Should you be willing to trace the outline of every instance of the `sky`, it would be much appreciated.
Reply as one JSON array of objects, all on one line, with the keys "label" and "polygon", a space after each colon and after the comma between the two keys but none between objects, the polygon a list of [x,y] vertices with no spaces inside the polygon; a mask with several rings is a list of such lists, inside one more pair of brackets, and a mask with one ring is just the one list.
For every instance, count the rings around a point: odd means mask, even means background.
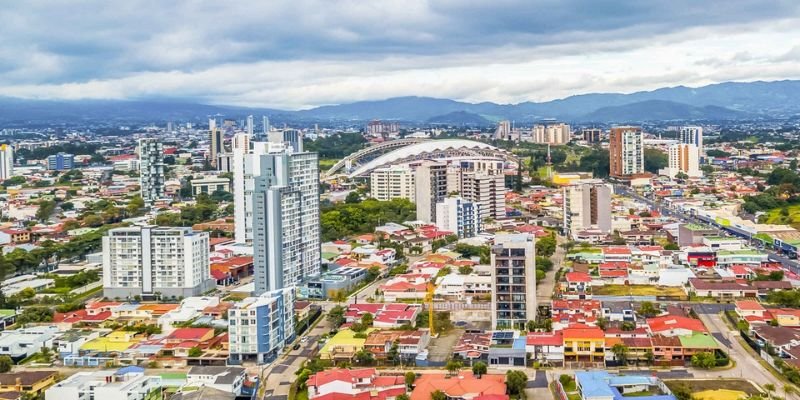
[{"label": "sky", "polygon": [[203,103],[293,109],[404,96],[427,96],[473,102],[516,103],[526,101],[545,101],[577,94],[600,92],[629,92],[681,85],[694,87],[726,81],[800,79],[800,1],[740,0],[611,1],[607,0],[452,0],[430,1],[417,0],[165,1],[50,1],[28,0],[5,2],[0,13],[0,96],[40,99],[180,99]]}]

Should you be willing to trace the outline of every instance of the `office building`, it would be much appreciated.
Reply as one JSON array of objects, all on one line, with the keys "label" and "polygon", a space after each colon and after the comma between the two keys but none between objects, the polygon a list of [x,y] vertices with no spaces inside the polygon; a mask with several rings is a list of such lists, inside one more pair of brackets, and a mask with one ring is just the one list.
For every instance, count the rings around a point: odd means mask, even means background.
[{"label": "office building", "polygon": [[267,116],[263,116],[262,119],[262,129],[263,135],[265,138],[270,130],[270,124],[269,119]]},{"label": "office building", "polygon": [[699,167],[699,152],[697,148],[694,144],[679,143],[671,145],[668,149],[668,167],[659,171],[660,174],[668,176],[673,179],[680,174],[684,174],[690,178],[702,177],[702,173]]},{"label": "office building", "polygon": [[310,152],[296,152],[282,144],[267,143],[268,151],[258,156],[258,164],[254,170],[252,200],[252,225],[256,294],[293,286],[301,286],[301,281],[320,274],[321,258],[318,155]]},{"label": "office building", "polygon": [[433,223],[436,219],[436,204],[447,196],[448,192],[447,168],[447,164],[428,160],[425,160],[416,166],[415,173],[416,207],[416,215],[418,220],[428,223]]},{"label": "office building", "polygon": [[689,144],[696,146],[698,155],[698,160],[702,160],[704,156],[703,132],[703,128],[699,126],[684,126],[680,128],[679,135],[679,139],[680,143]]},{"label": "office building", "polygon": [[158,375],[145,375],[143,367],[129,366],[114,370],[80,371],[68,376],[45,391],[45,400],[140,400],[159,399],[162,395],[162,378]]},{"label": "office building", "polygon": [[230,181],[228,178],[218,177],[206,177],[199,179],[192,179],[190,183],[192,191],[192,195],[195,196],[202,193],[210,195],[217,191],[226,192],[231,192]]},{"label": "office building", "polygon": [[387,121],[373,120],[367,123],[366,130],[366,134],[373,136],[385,136],[398,133],[400,129],[399,124],[394,121]]},{"label": "office building", "polygon": [[251,202],[253,182],[252,171],[252,161],[251,148],[252,136],[244,133],[240,133],[233,136],[231,144],[232,152],[232,163],[231,170],[233,174],[234,218],[235,225],[234,238],[237,243],[244,244],[251,243],[252,239],[252,206]]},{"label": "office building", "polygon": [[158,140],[153,138],[139,139],[139,164],[141,196],[146,204],[150,205],[157,200],[162,199],[165,193],[165,179],[163,147],[162,143]]},{"label": "office building", "polygon": [[74,168],[74,155],[61,152],[47,157],[47,169],[57,171],[70,170]]},{"label": "office building", "polygon": [[209,159],[210,163],[213,168],[217,168],[218,164],[218,155],[224,153],[224,132],[216,126],[216,120],[212,119],[209,119]]},{"label": "office building", "polygon": [[399,198],[407,199],[412,202],[415,202],[415,172],[407,165],[394,165],[376,169],[370,175],[370,196],[381,201],[386,201]]},{"label": "office building", "polygon": [[529,234],[497,234],[491,250],[491,274],[494,287],[491,304],[491,324],[494,329],[512,329],[525,330],[527,322],[536,320],[537,313],[535,263],[535,249],[534,236]]},{"label": "office building", "polygon": [[503,170],[503,161],[498,159],[490,159],[488,160],[462,161],[457,164],[451,164],[447,172],[447,184],[446,193],[458,193],[466,200],[480,205],[481,220],[490,219],[501,219],[506,217],[505,208],[505,176]]},{"label": "office building", "polygon": [[582,134],[583,140],[589,143],[600,143],[602,136],[602,130],[598,128],[582,128]]},{"label": "office building", "polygon": [[557,124],[537,125],[533,127],[531,138],[534,143],[557,145],[565,144],[569,142],[571,138],[571,131],[569,125],[562,123]]},{"label": "office building", "polygon": [[217,165],[216,170],[222,173],[233,172],[233,157],[232,153],[223,153],[218,155],[217,160]]},{"label": "office building", "polygon": [[274,360],[285,347],[294,340],[294,287],[288,287],[283,289],[267,292],[255,297],[249,297],[235,304],[228,311],[229,356],[232,363],[238,364],[244,361],[255,361],[260,364]]},{"label": "office building", "polygon": [[12,146],[8,144],[0,144],[0,180],[4,180],[8,179],[14,175],[14,150]]},{"label": "office building", "polygon": [[299,130],[293,129],[284,129],[280,130],[274,130],[269,132],[267,136],[269,143],[282,144],[286,147],[291,148],[293,152],[298,153],[303,152],[303,134]]},{"label": "office building", "polygon": [[563,187],[563,224],[566,235],[574,239],[583,231],[587,230],[598,231],[603,234],[611,234],[612,224],[611,196],[613,192],[612,186],[600,180],[578,180],[575,184]]},{"label": "office building", "polygon": [[146,226],[117,228],[108,231],[107,235],[103,237],[103,282],[104,296],[108,298],[131,298],[135,296],[173,298],[196,296],[214,288],[214,280],[210,277],[209,254],[209,236],[207,232],[198,232],[186,227],[167,227]]},{"label": "office building", "polygon": [[507,140],[511,138],[512,131],[511,122],[507,120],[499,121],[494,134],[494,139],[501,140]]},{"label": "office building", "polygon": [[436,225],[439,229],[452,232],[460,238],[468,238],[476,236],[481,230],[482,221],[481,216],[481,204],[469,201],[459,197],[449,197],[436,204]]},{"label": "office building", "polygon": [[624,177],[644,173],[644,155],[643,134],[640,127],[626,126],[619,126],[611,128],[609,139],[609,148],[610,176],[615,177]]},{"label": "office building", "polygon": [[246,121],[246,132],[247,134],[252,136],[254,133],[254,118],[252,115],[248,115]]}]

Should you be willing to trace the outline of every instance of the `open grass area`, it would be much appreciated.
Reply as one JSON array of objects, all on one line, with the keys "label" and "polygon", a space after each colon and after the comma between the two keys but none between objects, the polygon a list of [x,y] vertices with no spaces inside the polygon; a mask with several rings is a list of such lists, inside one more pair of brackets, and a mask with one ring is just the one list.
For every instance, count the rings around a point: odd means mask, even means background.
[{"label": "open grass area", "polygon": [[800,204],[796,204],[785,207],[789,214],[785,216],[782,208],[772,209],[765,214],[765,222],[769,224],[786,224],[791,225],[796,228],[800,228]]},{"label": "open grass area", "polygon": [[319,159],[319,165],[320,171],[326,171],[329,169],[339,161],[338,159]]},{"label": "open grass area", "polygon": [[761,393],[755,386],[746,380],[742,379],[725,379],[718,378],[714,379],[698,379],[676,380],[665,380],[664,382],[672,392],[684,386],[689,392],[694,393],[710,390],[724,389],[743,392],[749,395],[757,395]]},{"label": "open grass area", "polygon": [[593,286],[592,289],[593,294],[598,295],[625,296],[686,296],[686,293],[681,288],[675,287],[663,287],[651,285],[605,285],[601,286]]},{"label": "open grass area", "polygon": [[661,394],[660,391],[656,390],[646,390],[642,391],[626,393],[623,393],[623,397],[637,397],[652,396]]}]

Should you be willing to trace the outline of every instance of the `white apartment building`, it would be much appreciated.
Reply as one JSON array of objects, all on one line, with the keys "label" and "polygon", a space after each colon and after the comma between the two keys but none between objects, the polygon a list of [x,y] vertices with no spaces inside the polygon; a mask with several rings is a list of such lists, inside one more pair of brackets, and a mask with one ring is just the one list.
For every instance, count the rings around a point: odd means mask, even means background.
[{"label": "white apartment building", "polygon": [[278,290],[264,293],[257,297],[249,297],[237,303],[228,310],[229,332],[229,352],[231,361],[235,363],[253,360],[259,363],[265,363],[274,359],[288,343],[294,340],[294,286]]},{"label": "white apartment building", "polygon": [[321,262],[318,155],[310,152],[294,152],[292,148],[270,143],[268,152],[258,156],[258,171],[253,173],[252,218],[253,244],[256,294],[298,285],[306,279],[319,275]]},{"label": "white apartment building", "polygon": [[494,329],[519,329],[524,330],[528,321],[536,319],[537,313],[535,263],[535,239],[533,235],[527,234],[500,234],[495,236],[494,244],[491,250],[491,276],[494,287],[491,304],[491,324]]},{"label": "white apartment building", "polygon": [[125,367],[118,370],[82,371],[76,373],[57,383],[45,391],[45,400],[142,400],[161,397],[162,383],[161,377],[157,375],[144,375],[144,368],[134,367]]},{"label": "white apartment building", "polygon": [[699,160],[703,158],[704,151],[703,136],[703,128],[699,126],[684,126],[680,128],[679,135],[679,139],[680,143],[696,145]]},{"label": "white apartment building", "polygon": [[505,177],[503,171],[503,161],[495,159],[485,160],[463,161],[456,165],[452,165],[448,175],[447,193],[459,193],[464,199],[480,205],[481,219],[501,219],[506,217],[505,206]]},{"label": "white apartment building", "polygon": [[458,235],[459,238],[468,238],[476,236],[482,230],[481,207],[481,203],[477,203],[466,200],[460,197],[449,197],[436,204],[436,219],[435,224],[439,229],[452,232]]},{"label": "white apartment building", "polygon": [[429,223],[436,221],[436,204],[448,195],[447,163],[426,160],[417,165],[415,171],[416,211],[417,219]]},{"label": "white apartment building", "polygon": [[609,234],[612,230],[611,196],[613,192],[613,187],[598,179],[580,180],[563,188],[563,225],[567,236],[576,239],[581,231],[589,230],[598,231],[603,234]]},{"label": "white apartment building", "polygon": [[139,169],[140,175],[139,179],[141,191],[141,195],[145,203],[149,205],[165,196],[165,180],[163,156],[163,145],[158,139],[148,138],[139,140]]},{"label": "white apartment building", "polygon": [[194,179],[191,180],[192,195],[196,196],[202,193],[208,194],[210,195],[215,192],[218,191],[230,192],[230,180],[226,178],[216,177],[204,177],[206,178]]},{"label": "white apartment building", "polygon": [[556,145],[567,144],[571,138],[571,129],[569,125],[562,123],[558,124],[538,125],[534,125],[531,135],[531,142],[538,143]]},{"label": "white apartment building", "polygon": [[702,177],[702,172],[699,168],[699,159],[700,153],[694,144],[679,143],[671,145],[668,149],[668,167],[659,171],[660,174],[668,176],[673,179],[681,172],[691,178]]},{"label": "white apartment building", "polygon": [[12,146],[8,144],[0,144],[0,180],[5,180],[13,176],[14,176],[14,150]]},{"label": "white apartment building", "polygon": [[512,133],[512,129],[511,122],[507,120],[499,121],[494,134],[494,138],[498,140],[507,140],[511,138]]},{"label": "white apartment building", "polygon": [[214,280],[210,277],[209,254],[209,237],[207,232],[199,232],[187,227],[167,227],[146,226],[142,227],[128,227],[112,229],[103,238],[103,280],[104,296],[108,298],[129,298],[134,296],[172,298],[196,296],[214,288]]},{"label": "white apartment building", "polygon": [[395,165],[376,169],[370,175],[370,196],[381,201],[386,201],[399,198],[403,198],[415,203],[415,172],[407,165]]},{"label": "white apartment building", "polygon": [[621,177],[634,175],[644,173],[644,153],[643,134],[640,127],[626,126],[611,127],[609,140],[610,175],[613,177]]},{"label": "white apartment building", "polygon": [[233,136],[231,145],[232,151],[233,192],[234,200],[234,237],[237,243],[244,244],[252,242],[252,206],[251,202],[253,181],[252,170],[253,172],[252,163],[251,147],[252,135],[239,133]]}]

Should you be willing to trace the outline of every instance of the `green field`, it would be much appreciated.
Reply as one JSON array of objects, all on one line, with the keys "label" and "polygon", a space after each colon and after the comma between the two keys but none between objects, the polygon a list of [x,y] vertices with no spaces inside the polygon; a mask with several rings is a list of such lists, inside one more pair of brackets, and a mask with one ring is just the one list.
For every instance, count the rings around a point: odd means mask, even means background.
[{"label": "green field", "polygon": [[777,208],[769,211],[759,219],[768,224],[787,224],[797,229],[800,229],[800,204],[785,207],[786,211],[782,208]]},{"label": "green field", "polygon": [[664,383],[673,391],[681,387],[685,387],[689,392],[694,393],[710,390],[723,389],[739,391],[752,395],[758,395],[762,393],[751,383],[744,379],[687,379],[683,380],[665,380]]},{"label": "green field", "polygon": [[339,161],[338,159],[319,159],[319,165],[320,171],[326,171]]},{"label": "green field", "polygon": [[601,286],[592,286],[592,293],[596,295],[625,296],[686,296],[686,293],[681,288],[675,287],[662,287],[650,285],[605,285]]}]

